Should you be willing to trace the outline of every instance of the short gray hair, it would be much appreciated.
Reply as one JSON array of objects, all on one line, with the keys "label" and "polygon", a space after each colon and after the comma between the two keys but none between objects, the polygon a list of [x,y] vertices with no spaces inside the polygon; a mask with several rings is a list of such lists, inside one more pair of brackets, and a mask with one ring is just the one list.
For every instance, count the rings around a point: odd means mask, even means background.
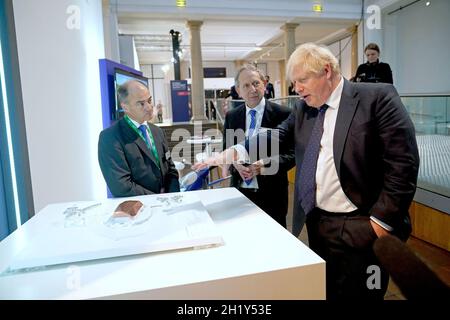
[{"label": "short gray hair", "polygon": [[239,69],[235,77],[235,86],[238,87],[239,87],[239,77],[242,72],[244,71],[257,72],[260,78],[263,82],[265,81],[265,77],[264,73],[253,65],[249,64],[246,64]]},{"label": "short gray hair", "polygon": [[337,59],[328,47],[311,43],[306,43],[299,46],[291,55],[289,59],[286,67],[287,73],[288,78],[293,81],[292,77],[293,69],[296,67],[301,67],[306,73],[319,74],[322,72],[326,64],[330,64],[333,74],[340,74],[340,70],[339,63]]},{"label": "short gray hair", "polygon": [[119,103],[123,103],[127,102],[127,100],[129,93],[129,88],[131,84],[136,83],[141,85],[145,87],[145,86],[142,82],[135,80],[129,80],[127,81],[118,87],[117,93],[118,95]]}]

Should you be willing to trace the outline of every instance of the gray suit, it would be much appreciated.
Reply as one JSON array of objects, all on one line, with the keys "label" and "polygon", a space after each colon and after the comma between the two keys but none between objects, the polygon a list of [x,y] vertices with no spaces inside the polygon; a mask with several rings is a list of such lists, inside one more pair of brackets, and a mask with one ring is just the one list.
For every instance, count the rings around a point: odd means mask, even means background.
[{"label": "gray suit", "polygon": [[123,118],[100,133],[98,147],[98,157],[100,166],[104,177],[110,191],[116,197],[121,197],[152,194],[166,192],[179,192],[178,173],[170,157],[166,139],[162,130],[153,124],[148,124],[155,142],[159,157],[159,167],[154,156],[145,143],[127,123]]}]

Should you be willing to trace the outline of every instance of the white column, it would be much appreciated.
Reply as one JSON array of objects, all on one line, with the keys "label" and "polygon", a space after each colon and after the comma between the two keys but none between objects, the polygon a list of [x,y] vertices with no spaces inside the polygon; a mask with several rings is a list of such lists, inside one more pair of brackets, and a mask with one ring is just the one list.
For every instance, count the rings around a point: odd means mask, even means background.
[{"label": "white column", "polygon": [[118,31],[118,27],[117,14],[114,9],[110,5],[110,0],[102,0],[103,26],[104,37],[105,53],[105,58],[120,63],[119,44]]},{"label": "white column", "polygon": [[192,121],[203,120],[207,120],[204,110],[205,110],[205,106],[203,78],[203,67],[201,49],[200,28],[203,23],[202,21],[187,21],[187,25],[190,30],[190,40],[191,62],[191,86],[192,108]]},{"label": "white column", "polygon": [[[285,60],[284,69],[290,56],[295,49],[296,49],[295,34],[295,30],[298,25],[299,27],[299,24],[295,23],[287,23],[280,28],[285,31],[284,32],[284,36]],[[288,95],[287,89],[289,85],[288,81],[285,76],[280,79],[281,83],[281,89],[283,97]],[[285,74],[284,70],[280,70],[283,71],[279,73],[282,75]]]},{"label": "white column", "polygon": [[[100,0],[93,1],[77,0],[51,0],[29,1],[15,0],[13,3],[23,100],[34,204],[36,213],[50,203],[106,198],[106,186],[98,164],[98,137],[102,127],[102,118],[98,59],[104,58],[104,41],[102,23],[102,4]],[[46,15],[44,24],[42,16],[43,11]]]}]

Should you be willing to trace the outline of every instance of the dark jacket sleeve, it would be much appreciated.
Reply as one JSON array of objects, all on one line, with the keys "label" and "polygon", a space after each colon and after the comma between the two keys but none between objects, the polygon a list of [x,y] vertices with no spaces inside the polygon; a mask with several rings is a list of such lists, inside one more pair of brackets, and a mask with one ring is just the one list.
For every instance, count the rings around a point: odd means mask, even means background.
[{"label": "dark jacket sleeve", "polygon": [[392,71],[389,64],[385,63],[383,63],[383,69],[382,82],[393,84],[393,80]]},{"label": "dark jacket sleeve", "polygon": [[111,130],[105,130],[100,133],[98,145],[98,157],[101,170],[108,187],[114,197],[122,197],[153,194],[153,192],[134,182],[131,176],[131,170],[126,159],[123,146]]},{"label": "dark jacket sleeve", "polygon": [[398,213],[408,212],[409,206],[415,194],[419,164],[419,157],[414,128],[413,124],[395,89],[392,85],[385,85],[383,90],[380,90],[377,103],[376,119],[375,123],[379,134],[383,152],[381,158],[383,162],[384,176],[382,189],[376,202],[369,211],[370,214],[394,228],[402,223],[399,219],[404,219],[404,216]]},{"label": "dark jacket sleeve", "polygon": [[[286,172],[291,169],[295,166],[295,149],[294,140],[289,138],[291,136],[286,135],[283,140],[276,138],[274,142],[279,144],[279,154],[271,154],[270,160],[271,162],[276,161],[278,162],[279,170]],[[292,112],[286,108],[282,108],[280,114],[280,125],[287,119],[288,119]],[[279,125],[276,129],[279,131]]]}]

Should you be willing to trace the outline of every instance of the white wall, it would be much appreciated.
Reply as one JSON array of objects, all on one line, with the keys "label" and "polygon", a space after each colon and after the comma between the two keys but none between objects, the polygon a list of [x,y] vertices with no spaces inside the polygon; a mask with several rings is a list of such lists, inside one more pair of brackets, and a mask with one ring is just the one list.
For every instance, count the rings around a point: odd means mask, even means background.
[{"label": "white wall", "polygon": [[140,66],[139,64],[138,57],[134,41],[133,36],[127,35],[120,35],[119,38],[120,63],[125,65],[136,70],[140,70]]},{"label": "white wall", "polygon": [[[36,213],[49,203],[106,198],[106,187],[98,165],[97,156],[98,135],[102,127],[98,59],[104,57],[104,44],[102,24],[102,8],[101,1],[67,0],[13,0],[22,89],[34,202]],[[79,20],[73,10],[67,13],[68,9],[79,8]],[[67,22],[76,29],[68,29]],[[76,27],[76,21],[80,22],[78,30]]]},{"label": "white wall", "polygon": [[449,38],[450,24],[450,0],[432,0],[430,6],[425,6],[425,2],[419,2],[390,15],[386,15],[384,20],[384,49],[381,60],[389,63],[393,71],[394,79],[394,84],[400,93],[450,93],[450,64],[449,60],[450,44]]}]

